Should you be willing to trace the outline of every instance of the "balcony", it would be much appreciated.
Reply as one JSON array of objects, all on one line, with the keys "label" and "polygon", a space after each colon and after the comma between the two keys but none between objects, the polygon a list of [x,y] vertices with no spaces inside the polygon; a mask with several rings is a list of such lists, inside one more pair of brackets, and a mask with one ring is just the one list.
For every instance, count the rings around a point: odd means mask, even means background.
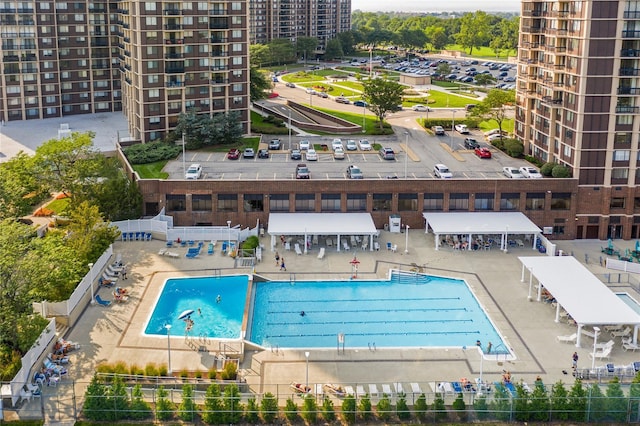
[{"label": "balcony", "polygon": [[180,24],[166,24],[165,26],[164,24],[164,29],[167,30],[171,31],[180,30],[182,29],[182,25]]},{"label": "balcony", "polygon": [[177,88],[184,87],[184,82],[182,81],[167,81],[164,85],[168,88]]},{"label": "balcony", "polygon": [[640,109],[640,107],[635,106],[621,105],[617,105],[615,111],[617,113],[637,113]]},{"label": "balcony", "polygon": [[88,11],[91,13],[106,13],[107,11],[108,10],[104,7],[100,7],[95,5],[91,6],[89,6]]},{"label": "balcony", "polygon": [[221,8],[218,8],[214,9],[210,9],[209,11],[209,15],[213,16],[217,16],[226,15],[227,13],[227,9]]},{"label": "balcony", "polygon": [[622,32],[622,38],[640,38],[640,31],[636,30],[627,30]]},{"label": "balcony", "polygon": [[172,66],[170,67],[165,67],[165,73],[167,74],[184,73],[185,66]]},{"label": "balcony", "polygon": [[214,19],[209,22],[209,29],[228,29],[229,27],[227,20],[228,19]]},{"label": "balcony", "polygon": [[38,59],[36,54],[25,54],[21,56],[22,61],[37,61]]},{"label": "balcony", "polygon": [[23,74],[32,73],[36,73],[38,72],[38,68],[36,67],[23,67],[21,71]]},{"label": "balcony", "polygon": [[3,61],[6,62],[18,62],[19,60],[19,56],[17,55],[4,55],[3,57]]},{"label": "balcony", "polygon": [[626,19],[640,19],[640,11],[625,11],[623,15],[623,18]]},{"label": "balcony", "polygon": [[640,69],[634,68],[620,68],[619,75],[622,76],[636,76],[640,75]]},{"label": "balcony", "polygon": [[554,106],[560,106],[562,103],[562,98],[557,98],[555,99],[550,96],[543,96],[541,100],[542,100],[543,103]]},{"label": "balcony", "polygon": [[211,79],[210,82],[211,85],[217,85],[228,84],[229,80],[226,78],[214,78],[216,79]]},{"label": "balcony", "polygon": [[229,40],[225,37],[211,37],[210,42],[214,44],[218,44],[227,43],[228,41]]},{"label": "balcony", "polygon": [[0,13],[16,13],[16,9],[14,8],[0,8]]},{"label": "balcony", "polygon": [[623,57],[640,57],[640,50],[638,49],[622,49],[620,52],[620,56]]},{"label": "balcony", "polygon": [[228,52],[224,50],[215,50],[210,53],[211,57],[226,57],[228,56]]},{"label": "balcony", "polygon": [[184,39],[165,39],[165,44],[170,45],[180,45],[184,43]]},{"label": "balcony", "polygon": [[125,15],[128,15],[129,13],[129,9],[120,8],[116,10],[116,14],[117,13]]},{"label": "balcony", "polygon": [[184,55],[181,53],[173,52],[169,52],[171,53],[165,53],[164,57],[166,58],[164,59],[182,59]]},{"label": "balcony", "polygon": [[617,92],[618,95],[640,95],[640,88],[634,87],[618,87]]},{"label": "balcony", "polygon": [[223,64],[221,65],[215,65],[210,67],[210,70],[213,71],[226,71],[229,69],[228,65]]},{"label": "balcony", "polygon": [[163,13],[164,15],[173,16],[181,15],[182,14],[182,10],[177,8],[166,8],[168,9],[163,9]]}]

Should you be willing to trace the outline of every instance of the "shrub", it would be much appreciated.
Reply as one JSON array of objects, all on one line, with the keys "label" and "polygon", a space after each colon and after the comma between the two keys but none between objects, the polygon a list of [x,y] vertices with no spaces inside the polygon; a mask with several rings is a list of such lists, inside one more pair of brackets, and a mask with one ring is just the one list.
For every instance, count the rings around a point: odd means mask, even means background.
[{"label": "shrub", "polygon": [[317,420],[317,413],[318,409],[315,398],[312,394],[307,394],[304,399],[302,408],[301,415],[307,424],[314,424]]},{"label": "shrub", "polygon": [[122,379],[120,376],[116,376],[113,381],[111,387],[107,389],[107,402],[108,412],[105,418],[109,420],[113,420],[117,421],[123,419],[128,415],[129,409],[129,401],[126,388]]},{"label": "shrub", "polygon": [[194,377],[199,379],[202,378],[203,374],[201,370],[200,372],[199,370],[194,373]]},{"label": "shrub", "polygon": [[101,373],[112,373],[113,371],[113,367],[111,364],[104,362],[102,362],[96,366],[96,372]]},{"label": "shrub", "polygon": [[609,383],[606,392],[607,406],[609,414],[609,419],[618,423],[624,423],[627,416],[627,409],[628,401],[621,388],[618,377],[614,377]]},{"label": "shrub", "polygon": [[587,419],[587,408],[586,391],[582,385],[582,381],[577,378],[569,393],[568,402],[570,408],[569,415],[569,420],[579,422],[585,422]]},{"label": "shrub", "polygon": [[571,169],[565,166],[561,165],[558,164],[553,167],[551,174],[552,177],[557,178],[567,178],[571,177]]},{"label": "shrub", "polygon": [[129,366],[129,374],[132,375],[136,376],[137,375],[144,375],[144,371],[142,368],[135,364],[133,364]]},{"label": "shrub", "polygon": [[421,422],[425,421],[427,416],[428,406],[426,402],[426,398],[424,394],[421,394],[417,399],[414,404],[414,410],[416,414],[417,419]]},{"label": "shrub", "polygon": [[158,369],[155,363],[148,363],[145,367],[144,371],[146,376],[158,376],[159,374]]},{"label": "shrub", "polygon": [[83,413],[87,419],[97,421],[105,418],[105,412],[107,408],[107,398],[106,400],[107,391],[103,382],[99,379],[97,375],[94,375],[91,380],[90,384],[89,384],[85,393],[85,401],[83,407]]},{"label": "shrub", "polygon": [[156,392],[156,416],[158,420],[168,420],[173,418],[173,411],[175,407],[173,403],[167,398],[168,392],[161,385]]},{"label": "shrub", "polygon": [[336,418],[334,406],[333,402],[329,397],[325,396],[325,397],[322,404],[322,416],[326,422],[332,423],[331,422],[335,421]]},{"label": "shrub", "polygon": [[189,377],[189,375],[188,370],[184,369],[180,371],[178,375],[179,375],[180,378],[185,379]]},{"label": "shrub", "polygon": [[343,419],[346,424],[351,425],[355,424],[356,420],[356,401],[354,395],[347,395],[344,399],[341,407],[342,411],[342,415]]},{"label": "shrub", "polygon": [[391,418],[392,412],[392,408],[391,403],[389,397],[384,393],[382,397],[379,401],[376,407],[376,411],[379,419],[386,423]]},{"label": "shrub", "polygon": [[396,410],[398,418],[402,421],[409,420],[411,417],[411,413],[408,407],[405,394],[400,392],[397,397]]},{"label": "shrub", "polygon": [[129,412],[128,417],[134,420],[141,420],[149,418],[152,414],[150,405],[144,400],[144,397],[141,389],[141,385],[137,384],[133,389],[132,394],[132,398],[131,402],[129,406]]},{"label": "shrub", "polygon": [[215,379],[217,376],[217,371],[215,367],[211,367],[208,371],[208,375],[209,379]]},{"label": "shrub", "polygon": [[278,404],[277,400],[273,394],[269,392],[266,392],[261,401],[260,408],[260,414],[264,422],[268,424],[273,424],[278,416]]},{"label": "shrub", "polygon": [[486,396],[482,395],[475,399],[473,404],[478,420],[486,420],[488,417],[488,407],[487,403]]},{"label": "shrub", "polygon": [[524,145],[519,141],[515,139],[508,139],[504,141],[504,149],[507,154],[514,158],[520,158],[524,151]]},{"label": "shrub", "polygon": [[495,147],[497,149],[502,150],[500,151],[504,150],[504,139],[496,139],[491,141],[491,145]]},{"label": "shrub", "polygon": [[242,415],[244,409],[241,403],[241,397],[239,391],[238,386],[234,384],[225,387],[224,392],[224,410],[225,408],[224,419],[225,423],[232,424],[236,424],[240,422]]},{"label": "shrub", "polygon": [[554,168],[555,164],[555,163],[548,162],[543,165],[542,165],[540,169],[540,173],[544,176],[548,176],[547,177],[551,176],[553,168]]},{"label": "shrub", "polygon": [[268,115],[267,117],[263,118],[263,121],[272,125],[279,127],[285,127],[285,124],[283,120],[279,118],[272,115]]},{"label": "shrub", "polygon": [[221,373],[221,378],[224,380],[235,380],[237,377],[237,366],[235,363],[229,362],[224,365],[223,371]]},{"label": "shrub", "polygon": [[161,364],[157,369],[157,375],[165,377],[168,376],[168,368],[166,364]]},{"label": "shrub", "polygon": [[251,424],[255,424],[259,422],[259,408],[255,398],[249,398],[247,402],[245,413],[245,419],[247,423]]},{"label": "shrub", "polygon": [[181,151],[182,147],[162,141],[156,141],[143,144],[137,144],[124,148],[123,152],[131,164],[145,164],[163,160],[175,159]]},{"label": "shrub", "polygon": [[293,400],[292,398],[288,398],[285,405],[285,416],[288,421],[292,423],[297,419],[298,415],[298,409],[297,405]]},{"label": "shrub", "polygon": [[529,155],[525,155],[525,160],[537,166],[537,167],[541,167],[544,163],[542,161],[535,157]]},{"label": "shrub", "polygon": [[466,421],[467,419],[466,405],[463,399],[463,397],[462,393],[458,393],[458,394],[452,405],[453,410],[455,411],[460,421]]},{"label": "shrub", "polygon": [[447,419],[447,413],[444,400],[440,393],[436,393],[434,401],[432,405],[432,410],[434,413],[434,417],[436,421],[441,421]]},{"label": "shrub", "polygon": [[204,409],[202,414],[202,418],[205,423],[212,424],[222,424],[224,419],[223,414],[223,402],[221,396],[220,386],[216,383],[212,383],[207,389],[205,394]]},{"label": "shrub", "polygon": [[373,417],[372,406],[370,398],[368,394],[365,394],[360,400],[358,407],[358,411],[361,418],[365,421],[369,421]]}]

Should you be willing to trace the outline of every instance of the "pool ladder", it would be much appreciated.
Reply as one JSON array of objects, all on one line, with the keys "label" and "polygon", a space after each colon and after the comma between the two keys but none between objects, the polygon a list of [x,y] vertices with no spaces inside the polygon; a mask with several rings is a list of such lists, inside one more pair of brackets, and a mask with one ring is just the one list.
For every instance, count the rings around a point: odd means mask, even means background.
[{"label": "pool ladder", "polygon": [[293,273],[291,273],[289,279],[291,285],[295,284],[296,278],[295,274]]}]

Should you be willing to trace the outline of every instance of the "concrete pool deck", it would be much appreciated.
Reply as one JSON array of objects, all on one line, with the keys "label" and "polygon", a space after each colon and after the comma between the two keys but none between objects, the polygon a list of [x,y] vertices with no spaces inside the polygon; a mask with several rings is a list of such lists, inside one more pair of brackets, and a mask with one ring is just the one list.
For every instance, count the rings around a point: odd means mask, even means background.
[{"label": "concrete pool deck", "polygon": [[[521,284],[521,264],[516,257],[537,255],[531,248],[515,248],[506,253],[496,250],[469,252],[446,250],[434,251],[433,234],[425,235],[423,230],[411,230],[409,236],[409,253],[404,253],[405,234],[381,233],[379,240],[382,246],[388,241],[399,245],[397,254],[382,248],[379,252],[356,252],[360,264],[359,277],[385,278],[391,268],[408,270],[417,265],[427,273],[466,279],[491,319],[516,355],[515,359],[485,359],[482,365],[485,382],[500,380],[503,370],[510,370],[514,381],[533,383],[538,375],[549,385],[560,380],[571,383],[573,378],[562,373],[571,370],[571,356],[576,349],[580,358],[579,367],[591,367],[592,339],[584,338],[582,348],[556,342],[555,337],[572,333],[576,329],[564,322],[554,323],[555,310],[547,304],[527,300],[528,282]],[[194,259],[184,258],[186,248],[173,248],[181,257],[173,258],[157,254],[165,245],[164,241],[116,242],[113,248],[129,266],[129,280],[118,282],[130,291],[129,302],[103,307],[96,305],[88,306],[80,319],[66,337],[81,344],[82,350],[72,355],[70,373],[77,383],[89,383],[98,363],[122,361],[142,367],[148,363],[167,364],[167,337],[145,337],[142,331],[163,282],[170,277],[250,273],[250,268],[234,268],[234,260],[224,256],[217,250],[214,255],[203,254]],[[335,383],[350,385],[387,384],[401,382],[407,392],[411,383],[418,383],[424,392],[430,392],[429,383],[479,377],[481,364],[479,354],[470,341],[467,349],[459,348],[354,349],[349,347],[349,337],[346,329],[346,351],[338,353],[337,347],[322,349],[309,349],[308,376],[310,384]],[[307,372],[306,350],[274,348],[260,349],[246,346],[244,359],[239,369],[252,392],[288,392],[288,384],[294,381],[304,383]],[[269,250],[265,250],[262,261],[255,269],[256,274],[275,279],[290,279],[293,273],[297,279],[348,279],[351,275],[351,260],[355,252],[326,251],[325,259],[318,259],[316,248],[307,255],[297,256],[295,252],[279,251],[286,258],[287,272],[280,272]],[[189,341],[177,330],[171,337],[171,365],[174,372],[184,370],[208,370],[220,352],[233,352],[240,346],[237,342],[226,345],[206,339]],[[587,253],[591,261],[586,266],[597,275],[606,272],[598,263],[601,241],[559,242],[559,247],[583,262]],[[609,362],[624,365],[640,359],[640,355],[623,351],[617,342],[610,361],[597,361],[596,366]],[[628,291],[636,300],[640,297],[633,289],[622,284],[615,287],[615,291]],[[110,289],[100,289],[100,296],[112,300]],[[623,248],[634,242],[615,242]],[[267,236],[260,241],[268,246]],[[599,341],[610,339],[606,334]]]}]

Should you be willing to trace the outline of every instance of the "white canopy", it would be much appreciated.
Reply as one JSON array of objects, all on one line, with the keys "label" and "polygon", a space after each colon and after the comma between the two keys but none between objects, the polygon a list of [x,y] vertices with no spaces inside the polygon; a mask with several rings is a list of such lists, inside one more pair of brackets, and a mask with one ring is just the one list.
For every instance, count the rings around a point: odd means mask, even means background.
[{"label": "white canopy", "polygon": [[370,236],[369,249],[373,251],[373,237],[378,233],[370,213],[269,213],[268,232],[272,237],[272,249],[275,245],[275,236],[304,235],[306,240],[306,235],[337,236],[337,250],[340,251],[340,236],[362,236],[366,235]]},{"label": "white canopy", "polygon": [[[425,233],[431,227],[436,237],[436,251],[439,247],[440,240],[439,235],[488,235],[495,234],[504,236],[501,248],[506,248],[506,235],[537,235],[543,231],[530,220],[522,212],[427,212],[422,215],[426,222]],[[535,248],[535,237],[533,246]]]},{"label": "white canopy", "polygon": [[556,323],[559,319],[560,307],[564,308],[578,325],[578,337],[576,346],[580,346],[580,339],[583,325],[635,325],[636,331],[640,321],[640,316],[576,259],[572,256],[541,256],[537,257],[518,257],[523,264],[522,279],[524,281],[525,268],[530,272],[530,284],[529,297],[531,297],[531,289],[532,277],[535,277],[542,286],[538,286],[538,301],[541,297],[541,287],[543,286],[557,300]]}]

